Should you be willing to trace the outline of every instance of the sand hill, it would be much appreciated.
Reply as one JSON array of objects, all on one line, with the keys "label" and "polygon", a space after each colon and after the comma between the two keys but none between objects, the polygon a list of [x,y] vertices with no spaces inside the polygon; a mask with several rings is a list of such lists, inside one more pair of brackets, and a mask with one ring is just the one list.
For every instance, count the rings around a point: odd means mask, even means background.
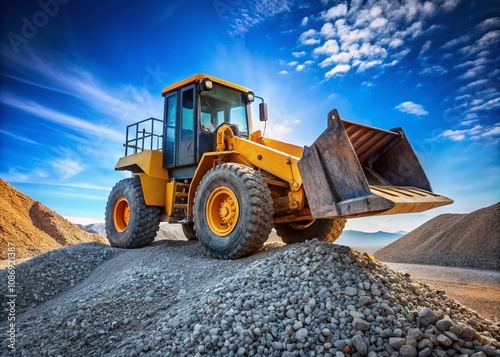
[{"label": "sand hill", "polygon": [[105,239],[97,235],[85,232],[39,202],[35,201],[28,196],[18,191],[11,185],[0,179],[0,247],[0,260],[7,260],[7,249],[3,249],[10,243],[16,244],[16,259],[30,258],[42,253],[68,245],[90,242],[106,243]]},{"label": "sand hill", "polygon": [[444,214],[434,218],[393,243],[375,253],[375,257],[380,260],[389,262],[436,265],[493,270],[500,271],[500,202],[492,206],[477,210],[469,214]]}]

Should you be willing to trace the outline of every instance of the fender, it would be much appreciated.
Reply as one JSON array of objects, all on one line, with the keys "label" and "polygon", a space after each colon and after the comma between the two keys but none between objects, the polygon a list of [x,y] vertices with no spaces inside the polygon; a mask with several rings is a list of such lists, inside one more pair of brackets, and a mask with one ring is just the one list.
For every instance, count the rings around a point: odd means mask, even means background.
[{"label": "fender", "polygon": [[187,215],[188,221],[192,221],[193,215],[193,211],[194,199],[196,191],[204,175],[212,168],[216,165],[216,160],[225,162],[227,161],[232,162],[247,163],[242,161],[238,152],[230,151],[222,151],[218,152],[212,152],[203,154],[202,158],[201,158],[193,178],[191,182],[188,197]]},{"label": "fender", "polygon": [[162,168],[163,155],[160,151],[152,150],[145,150],[145,151],[132,155],[121,157],[115,167],[115,170],[122,171],[128,170],[140,177],[143,194],[146,205],[151,206],[157,206],[166,207],[166,186],[169,180],[168,171]]}]

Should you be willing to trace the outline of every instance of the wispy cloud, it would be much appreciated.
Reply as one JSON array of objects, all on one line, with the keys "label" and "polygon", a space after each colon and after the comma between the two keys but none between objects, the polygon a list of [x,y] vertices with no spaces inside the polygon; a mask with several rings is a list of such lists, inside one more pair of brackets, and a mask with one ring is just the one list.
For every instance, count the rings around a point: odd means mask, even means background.
[{"label": "wispy cloud", "polygon": [[[167,73],[163,72],[159,66],[148,66],[144,68],[143,84],[139,86],[135,86],[128,84],[122,84],[111,87],[102,83],[89,71],[47,54],[34,54],[26,50],[25,56],[17,56],[3,47],[1,54],[6,60],[6,65],[29,74],[30,80],[17,76],[7,76],[13,79],[30,85],[60,93],[73,97],[88,105],[94,111],[99,111],[101,119],[110,119],[122,122],[134,122],[149,117],[162,117],[162,99],[160,93],[162,87],[167,80]],[[155,90],[156,94],[150,92],[151,87]]]},{"label": "wispy cloud", "polygon": [[61,156],[50,160],[50,164],[59,176],[61,180],[66,180],[77,175],[86,169],[87,165],[84,165],[80,156],[71,150],[66,148],[59,148],[58,150]]},{"label": "wispy cloud", "polygon": [[396,106],[395,109],[396,109],[404,113],[411,114],[418,116],[424,116],[429,114],[424,108],[422,105],[414,103],[415,102],[410,101],[406,101]]},{"label": "wispy cloud", "polygon": [[484,139],[500,139],[500,124],[497,123],[495,126],[489,126],[485,127],[481,125],[476,125],[473,127],[468,129],[454,130],[446,130],[439,136],[455,141],[473,140],[476,141]]},{"label": "wispy cloud", "polygon": [[7,135],[17,140],[19,140],[25,142],[29,144],[37,145],[41,145],[39,143],[35,141],[25,137],[11,133],[11,132],[4,130],[0,130],[0,133]]},{"label": "wispy cloud", "polygon": [[2,103],[18,110],[32,115],[35,117],[49,121],[79,132],[84,132],[99,137],[104,137],[118,141],[123,141],[123,134],[103,125],[97,125],[83,119],[72,116],[44,106],[32,101],[17,96],[8,92],[4,92],[0,99]]}]

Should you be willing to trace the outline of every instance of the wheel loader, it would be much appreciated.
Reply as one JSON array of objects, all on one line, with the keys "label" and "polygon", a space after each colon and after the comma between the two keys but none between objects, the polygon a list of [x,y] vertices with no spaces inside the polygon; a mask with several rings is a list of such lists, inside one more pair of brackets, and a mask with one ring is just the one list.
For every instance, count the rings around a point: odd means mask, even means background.
[{"label": "wheel loader", "polygon": [[265,137],[260,130],[252,131],[251,104],[257,99],[260,122],[268,119],[267,103],[248,88],[206,74],[197,74],[163,89],[164,119],[149,118],[126,127],[125,155],[119,159],[115,169],[131,171],[132,176],[117,183],[110,193],[106,208],[106,233],[112,247],[139,248],[153,243],[161,221],[180,224],[187,239],[200,241],[208,255],[220,259],[234,259],[257,252],[268,238],[273,227],[286,244],[301,242],[312,238],[332,242],[339,237],[348,218],[415,212],[419,212],[452,203],[450,199],[433,193],[425,173],[403,130],[399,128],[384,130],[341,119],[336,109],[328,112],[326,129],[311,146],[302,147]]}]

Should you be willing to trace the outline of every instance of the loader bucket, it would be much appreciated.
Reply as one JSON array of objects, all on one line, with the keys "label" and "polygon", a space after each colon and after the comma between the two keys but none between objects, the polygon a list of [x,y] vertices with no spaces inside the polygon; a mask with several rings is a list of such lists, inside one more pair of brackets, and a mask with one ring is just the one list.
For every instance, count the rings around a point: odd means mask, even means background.
[{"label": "loader bucket", "polygon": [[342,120],[335,109],[328,114],[328,127],[310,147],[305,147],[303,155],[298,164],[311,214],[315,218],[354,217],[384,214],[419,212],[452,203],[450,199],[433,193],[430,184],[418,159],[402,129],[396,128],[389,131]]}]

